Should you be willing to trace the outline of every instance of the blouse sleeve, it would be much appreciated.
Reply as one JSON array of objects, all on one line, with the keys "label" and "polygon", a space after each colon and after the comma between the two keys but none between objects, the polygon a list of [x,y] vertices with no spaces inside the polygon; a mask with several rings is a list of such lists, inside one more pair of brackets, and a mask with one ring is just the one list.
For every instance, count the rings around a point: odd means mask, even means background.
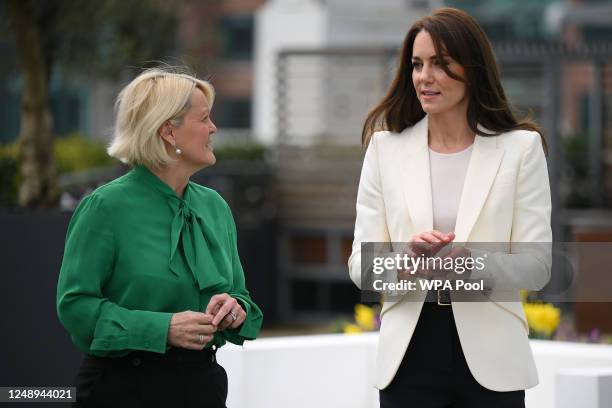
[{"label": "blouse sleeve", "polygon": [[105,356],[129,349],[165,353],[168,328],[172,314],[140,310],[130,310],[120,306],[105,297],[103,289],[113,270],[115,255],[115,242],[110,215],[103,205],[103,198],[94,194],[87,197],[80,203],[71,220],[67,234],[63,259],[57,289],[57,311],[59,319],[70,334],[77,347],[83,351],[94,355]]},{"label": "blouse sleeve", "polygon": [[259,332],[263,321],[263,315],[259,307],[253,302],[245,285],[245,277],[238,254],[237,241],[236,226],[229,207],[227,207],[231,248],[232,264],[233,288],[228,294],[237,300],[241,305],[246,313],[246,319],[242,325],[235,329],[227,329],[222,332],[224,338],[228,341],[241,346],[245,340],[251,340],[255,339]]}]

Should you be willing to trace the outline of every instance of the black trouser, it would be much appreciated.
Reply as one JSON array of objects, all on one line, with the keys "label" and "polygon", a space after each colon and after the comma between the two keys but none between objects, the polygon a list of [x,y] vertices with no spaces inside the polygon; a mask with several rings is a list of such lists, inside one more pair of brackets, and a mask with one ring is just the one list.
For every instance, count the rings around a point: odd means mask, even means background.
[{"label": "black trouser", "polygon": [[[431,302],[425,302],[423,309],[407,350],[396,375],[389,386],[380,392],[380,408],[524,408],[524,391],[497,392],[484,388],[473,377],[467,365],[458,337],[451,306],[441,306]],[[486,337],[486,331],[481,334]]]},{"label": "black trouser", "polygon": [[184,349],[170,349],[164,354],[136,351],[122,358],[102,358],[85,356],[75,382],[77,389],[77,407],[167,407],[196,406],[202,408],[224,408],[227,395],[227,376],[225,370],[216,362],[214,350],[193,351]]}]

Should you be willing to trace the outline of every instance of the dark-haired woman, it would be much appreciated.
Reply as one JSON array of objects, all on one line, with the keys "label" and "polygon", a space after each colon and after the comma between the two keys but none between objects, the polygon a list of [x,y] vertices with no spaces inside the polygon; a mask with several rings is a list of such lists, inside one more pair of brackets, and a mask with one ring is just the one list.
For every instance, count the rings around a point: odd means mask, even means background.
[{"label": "dark-haired woman", "polygon": [[[531,259],[529,252],[519,253],[520,243],[549,243],[553,240],[550,225],[551,199],[543,139],[533,122],[515,117],[501,86],[499,72],[491,47],[482,29],[471,16],[457,9],[442,8],[416,22],[408,32],[401,53],[399,68],[387,94],[368,116],[363,129],[362,142],[367,148],[359,186],[354,244],[349,263],[351,278],[361,286],[361,242],[408,242],[408,250],[424,243],[439,247],[447,243],[504,242],[510,255],[490,257],[486,276],[498,282],[512,282],[511,286],[498,285],[478,293],[474,302],[456,301],[448,291],[411,292],[383,304],[378,353],[376,385],[380,390],[381,407],[524,407],[524,390],[538,384],[537,372],[528,340],[528,327],[519,298],[518,288],[537,290],[545,285],[551,273],[548,258],[522,263],[526,267],[504,268],[502,263]],[[418,270],[417,278],[433,278],[437,272]],[[497,299],[491,294],[501,287],[506,293]]]}]

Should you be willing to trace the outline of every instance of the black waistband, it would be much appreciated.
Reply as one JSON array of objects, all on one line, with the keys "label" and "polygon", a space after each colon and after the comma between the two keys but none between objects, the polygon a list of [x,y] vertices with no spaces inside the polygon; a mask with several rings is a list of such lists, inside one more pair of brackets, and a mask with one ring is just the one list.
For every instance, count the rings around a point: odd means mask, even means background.
[{"label": "black waistband", "polygon": [[85,354],[83,363],[87,365],[101,366],[108,365],[122,365],[127,364],[135,366],[139,366],[144,363],[183,363],[192,362],[207,363],[211,364],[216,362],[216,348],[208,348],[201,350],[192,350],[177,348],[170,348],[163,354],[144,351],[134,351],[123,357],[98,357]]},{"label": "black waistband", "polygon": [[450,306],[451,302],[451,295],[449,290],[439,289],[441,290],[429,290],[427,293],[424,301],[427,303],[433,303],[439,306]]}]

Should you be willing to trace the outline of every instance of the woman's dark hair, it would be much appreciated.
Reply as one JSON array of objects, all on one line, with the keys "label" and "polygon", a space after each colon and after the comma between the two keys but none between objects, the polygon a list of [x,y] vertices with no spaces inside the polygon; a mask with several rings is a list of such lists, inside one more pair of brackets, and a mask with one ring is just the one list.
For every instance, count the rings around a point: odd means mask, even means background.
[{"label": "woman's dark hair", "polygon": [[[474,133],[483,136],[493,136],[478,129],[478,123],[496,135],[507,131],[519,129],[536,131],[541,134],[539,127],[529,118],[517,119],[513,112],[501,85],[499,69],[490,44],[485,33],[473,17],[461,10],[453,8],[440,8],[435,10],[431,16],[427,16],[414,23],[406,35],[401,52],[398,70],[387,93],[377,106],[370,111],[365,121],[362,132],[362,144],[366,148],[373,133],[382,129],[394,132],[400,132],[415,124],[425,116],[412,83],[412,54],[414,41],[418,33],[425,30],[432,38],[437,55],[447,54],[465,69],[465,78],[458,77],[444,63],[442,67],[449,77],[466,83],[468,98],[467,120],[470,128]],[[546,144],[542,136],[545,149]]]}]

